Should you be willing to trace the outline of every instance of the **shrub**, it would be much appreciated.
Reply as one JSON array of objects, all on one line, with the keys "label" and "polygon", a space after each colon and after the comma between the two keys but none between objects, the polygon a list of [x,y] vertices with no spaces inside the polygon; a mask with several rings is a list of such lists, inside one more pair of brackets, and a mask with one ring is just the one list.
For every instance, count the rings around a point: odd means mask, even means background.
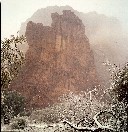
[{"label": "shrub", "polygon": [[115,94],[118,100],[121,101],[128,103],[128,61],[125,66],[121,69],[120,69],[114,74],[113,79],[112,87],[113,91]]},{"label": "shrub", "polygon": [[23,52],[19,50],[18,45],[24,43],[26,41],[24,36],[22,36],[18,37],[20,36],[15,37],[13,36],[9,39],[5,38],[5,40],[3,41],[1,41],[1,90],[4,91],[2,90],[7,90],[9,86],[9,84],[13,81],[15,77],[17,77],[18,74],[24,62],[24,57]]},{"label": "shrub", "polygon": [[[90,100],[90,94],[82,93],[78,95],[71,93],[67,94],[69,95],[65,95],[60,98],[61,102],[59,103],[53,104],[53,105],[48,107],[41,110],[37,110],[32,113],[30,117],[33,121],[34,119],[38,122],[52,123],[56,123],[62,121],[63,119],[67,119],[69,121],[73,122],[77,122],[85,117],[87,117],[89,119],[90,119],[100,110],[104,110],[108,107],[107,104],[106,104],[102,102],[97,102],[99,101],[95,99],[94,94],[92,100]],[[88,117],[87,116],[88,114]]]},{"label": "shrub", "polygon": [[8,124],[10,119],[15,116],[19,114],[19,113],[23,111],[24,107],[24,98],[18,93],[14,91],[10,92],[11,91],[8,91],[9,86],[14,79],[18,76],[19,72],[21,69],[24,62],[24,56],[23,52],[19,50],[18,45],[24,43],[26,40],[24,36],[18,36],[18,35],[15,37],[12,35],[10,39],[5,38],[4,41],[1,41],[1,96],[1,118],[5,121],[3,122]]},{"label": "shrub", "polygon": [[27,127],[27,122],[24,118],[20,117],[21,118],[17,118],[13,119],[13,120],[11,124],[11,128],[14,129],[25,129],[23,128]]},{"label": "shrub", "polygon": [[25,103],[24,99],[25,100],[23,96],[20,96],[22,95],[14,91],[7,91],[3,93],[3,99],[1,105],[1,117],[4,121],[5,124],[8,124],[10,119],[14,117],[15,116],[16,116],[24,111]]}]

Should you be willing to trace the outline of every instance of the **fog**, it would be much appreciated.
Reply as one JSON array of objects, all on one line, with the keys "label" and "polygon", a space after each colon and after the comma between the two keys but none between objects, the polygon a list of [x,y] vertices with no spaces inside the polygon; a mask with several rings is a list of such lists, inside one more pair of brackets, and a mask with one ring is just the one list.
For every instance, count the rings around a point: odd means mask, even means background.
[{"label": "fog", "polygon": [[[127,95],[128,80],[127,82],[128,61],[128,0],[36,0],[2,0],[2,33],[1,35],[2,39],[11,37],[11,35],[26,35],[27,41],[20,45],[18,37],[13,37],[14,41],[8,41],[8,40],[1,44],[2,49],[1,53],[2,63],[1,82],[2,86],[1,93],[1,131],[22,131],[26,132],[31,131],[45,132],[94,131],[127,131],[127,106],[128,102]],[[15,51],[14,48],[10,50],[8,42],[11,42],[12,46],[18,44]],[[21,58],[21,54],[17,48],[25,54],[25,62]],[[123,70],[122,68],[127,61],[127,65]],[[62,15],[57,15],[55,12],[57,12]],[[62,13],[63,10],[69,10]],[[42,24],[34,24],[36,23],[44,23]],[[53,16],[50,14],[54,12]]]},{"label": "fog", "polygon": [[2,5],[2,39],[6,37],[8,37],[13,34],[15,35],[20,28],[22,22],[26,21],[27,18],[31,17],[32,14],[36,11],[41,8],[44,8],[48,6],[52,6],[56,5],[61,6],[69,5],[70,6],[77,11],[86,13],[91,11],[95,11],[100,14],[104,14],[108,16],[112,16],[118,18],[121,23],[123,28],[127,33],[127,34],[124,35],[128,35],[128,34],[127,30],[125,29],[128,29],[128,6],[128,1],[126,0],[88,0],[66,0],[62,1],[58,0],[44,0],[46,1],[38,0],[39,1],[31,0],[3,0],[1,1]]}]

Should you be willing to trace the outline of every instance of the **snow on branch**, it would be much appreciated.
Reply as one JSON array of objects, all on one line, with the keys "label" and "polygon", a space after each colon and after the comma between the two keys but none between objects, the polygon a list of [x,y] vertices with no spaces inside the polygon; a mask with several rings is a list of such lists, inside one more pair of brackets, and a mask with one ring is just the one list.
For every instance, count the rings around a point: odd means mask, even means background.
[{"label": "snow on branch", "polygon": [[110,130],[114,132],[116,132],[116,130],[115,130],[109,126],[110,125],[104,126],[102,125],[98,122],[97,117],[98,116],[102,114],[107,112],[108,113],[114,116],[111,112],[103,111],[98,112],[94,117],[93,116],[94,121],[97,125],[99,127],[78,127],[78,125],[73,124],[70,122],[65,120],[61,122],[65,123],[63,124],[68,124],[69,126],[75,130],[82,131],[82,132],[87,131],[96,132],[100,132],[102,130]]},{"label": "snow on branch", "polygon": [[115,117],[112,112],[105,111],[101,111],[97,113],[93,118],[98,127],[99,128],[106,129],[110,130],[115,131],[114,129],[109,126],[111,125],[104,126],[99,123],[97,119],[97,115],[98,116],[102,114],[107,112],[108,113]]},{"label": "snow on branch", "polygon": [[76,129],[74,130],[83,131],[87,131],[96,132],[97,129],[97,132],[103,129],[99,128],[91,127],[78,127],[70,122],[65,120],[66,121],[63,121],[64,124],[68,124],[70,127]]}]

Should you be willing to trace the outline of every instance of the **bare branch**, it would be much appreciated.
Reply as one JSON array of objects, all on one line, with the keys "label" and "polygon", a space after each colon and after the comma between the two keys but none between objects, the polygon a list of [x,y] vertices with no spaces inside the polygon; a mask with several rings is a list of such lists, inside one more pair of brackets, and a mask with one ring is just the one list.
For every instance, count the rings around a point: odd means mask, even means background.
[{"label": "bare branch", "polygon": [[104,126],[98,122],[97,117],[98,116],[102,114],[107,112],[108,113],[112,115],[112,116],[116,118],[113,114],[112,112],[108,111],[101,111],[99,112],[93,117],[94,121],[97,125],[99,127],[78,127],[78,124],[80,123],[82,121],[84,121],[84,119],[80,120],[81,121],[79,123],[78,122],[77,125],[75,125],[70,122],[65,120],[61,122],[65,123],[63,124],[68,124],[70,127],[76,129],[74,130],[83,131],[87,131],[96,132],[100,132],[102,130],[110,130],[114,132],[115,132],[117,131],[112,128],[111,127],[110,125]]},{"label": "bare branch", "polygon": [[115,117],[112,112],[106,111],[101,111],[97,113],[93,118],[98,127],[98,128],[107,129],[115,131],[113,128],[110,128],[110,125],[104,126],[98,122],[97,117],[98,116],[102,114],[107,112],[108,113],[114,116]]},{"label": "bare branch", "polygon": [[92,121],[91,122],[86,119],[86,117],[84,117],[84,118],[80,120],[77,124],[77,128],[78,127],[80,123],[85,122],[91,125],[92,126],[93,126],[95,121],[94,120]]},{"label": "bare branch", "polygon": [[68,124],[70,127],[76,129],[74,130],[83,131],[87,131],[96,132],[97,129],[97,132],[103,129],[99,128],[91,127],[78,127],[75,125],[65,120],[66,121],[61,121],[65,124]]},{"label": "bare branch", "polygon": [[65,124],[69,124],[68,125],[75,130],[82,131],[82,132],[87,131],[95,132],[99,132],[103,130],[110,130],[114,132],[115,132],[117,131],[111,128],[100,126],[102,127],[96,127],[98,128],[94,127],[78,127],[70,122],[66,121],[61,121]]}]

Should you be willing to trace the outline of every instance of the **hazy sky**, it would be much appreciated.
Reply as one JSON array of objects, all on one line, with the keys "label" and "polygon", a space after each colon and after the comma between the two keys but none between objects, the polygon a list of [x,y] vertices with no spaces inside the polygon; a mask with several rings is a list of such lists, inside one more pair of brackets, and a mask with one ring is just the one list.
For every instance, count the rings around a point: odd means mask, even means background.
[{"label": "hazy sky", "polygon": [[2,40],[4,37],[8,37],[13,34],[17,34],[16,33],[20,28],[21,23],[25,21],[28,18],[36,11],[41,8],[44,8],[48,6],[55,6],[53,5],[63,6],[68,5],[77,10],[81,12],[97,11],[98,13],[107,15],[108,16],[112,16],[116,17],[120,20],[123,25],[124,29],[127,29],[128,27],[128,0],[1,0],[2,14]]}]

